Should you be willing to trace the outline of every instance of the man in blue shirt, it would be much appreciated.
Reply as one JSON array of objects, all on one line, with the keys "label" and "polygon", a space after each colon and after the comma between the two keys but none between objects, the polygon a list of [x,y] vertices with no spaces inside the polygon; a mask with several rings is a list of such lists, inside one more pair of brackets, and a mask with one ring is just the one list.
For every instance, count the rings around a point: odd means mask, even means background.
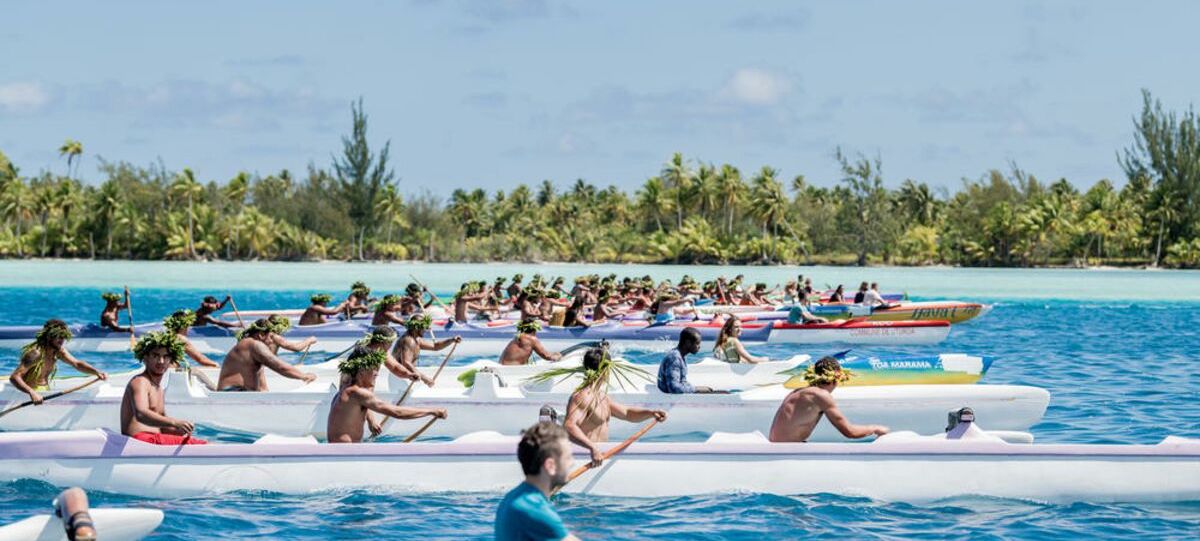
[{"label": "man in blue shirt", "polygon": [[557,540],[579,541],[576,537],[570,534],[547,497],[557,488],[565,485],[572,462],[572,452],[567,433],[561,426],[550,422],[540,422],[524,431],[517,449],[517,455],[525,476],[525,481],[505,495],[497,510],[494,533],[497,541],[527,541]]},{"label": "man in blue shirt", "polygon": [[687,370],[686,355],[700,352],[701,342],[701,335],[695,328],[687,327],[681,332],[677,347],[669,351],[661,362],[657,377],[657,386],[660,391],[670,394],[705,393],[710,393],[714,392],[710,387],[694,386],[687,381]]}]

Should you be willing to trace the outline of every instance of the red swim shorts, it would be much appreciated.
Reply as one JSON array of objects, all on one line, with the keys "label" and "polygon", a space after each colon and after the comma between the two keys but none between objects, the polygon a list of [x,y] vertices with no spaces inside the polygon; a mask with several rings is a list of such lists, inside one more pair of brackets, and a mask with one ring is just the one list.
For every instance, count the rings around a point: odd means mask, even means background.
[{"label": "red swim shorts", "polygon": [[145,432],[140,432],[132,436],[133,439],[156,445],[203,445],[209,443],[205,440],[188,436],[183,436],[168,434]]}]

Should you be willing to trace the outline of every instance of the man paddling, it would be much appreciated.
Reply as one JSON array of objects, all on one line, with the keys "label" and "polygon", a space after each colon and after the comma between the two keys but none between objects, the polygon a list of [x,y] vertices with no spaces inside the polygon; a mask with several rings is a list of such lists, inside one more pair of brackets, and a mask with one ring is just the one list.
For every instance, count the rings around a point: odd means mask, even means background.
[{"label": "man paddling", "polygon": [[304,311],[299,320],[298,325],[303,326],[323,324],[327,322],[326,317],[337,315],[342,312],[342,305],[332,308],[327,306],[332,299],[332,295],[322,293],[312,295],[310,298],[311,305]]},{"label": "man paddling", "polygon": [[126,386],[120,409],[120,418],[122,434],[146,443],[165,445],[205,444],[207,441],[192,437],[194,426],[192,422],[167,416],[165,409],[163,377],[172,367],[183,361],[185,346],[175,333],[165,331],[145,333],[137,342],[134,348],[134,354],[145,366],[143,372],[132,378]]},{"label": "man paddling", "polygon": [[100,326],[107,329],[117,332],[130,332],[131,328],[119,326],[119,315],[120,311],[129,309],[129,290],[125,287],[124,294],[124,302],[119,294],[112,292],[106,292],[101,295],[106,304],[100,316]]},{"label": "man paddling", "polygon": [[404,321],[395,311],[399,309],[402,300],[400,296],[392,294],[388,294],[377,302],[371,324],[375,325],[403,324]]},{"label": "man paddling", "polygon": [[358,344],[373,351],[380,351],[386,354],[384,367],[398,378],[411,381],[415,381],[423,377],[414,365],[410,366],[399,362],[391,352],[391,347],[397,338],[397,332],[391,327],[384,324],[372,327],[365,337]]},{"label": "man paddling", "polygon": [[107,380],[107,375],[83,361],[77,359],[67,351],[65,344],[72,338],[72,334],[66,323],[58,319],[52,319],[45,322],[42,329],[35,335],[34,341],[22,347],[19,364],[10,376],[10,382],[20,391],[28,394],[33,404],[41,404],[43,400],[39,392],[49,391],[49,386],[57,370],[57,361],[61,360],[81,372],[94,375],[102,380]]},{"label": "man paddling", "polygon": [[429,416],[444,420],[447,416],[446,410],[439,408],[417,408],[396,406],[379,399],[373,392],[379,368],[385,361],[386,353],[357,346],[346,359],[339,363],[339,371],[343,377],[343,382],[332,401],[326,431],[329,443],[357,443],[363,440],[363,428],[367,421],[369,411],[403,420]]},{"label": "man paddling", "polygon": [[416,363],[421,351],[439,351],[453,344],[461,343],[461,335],[435,342],[424,338],[424,333],[430,329],[433,319],[428,315],[411,316],[405,324],[406,332],[396,343],[392,356],[405,370],[416,375],[428,386],[432,386],[433,380],[419,372],[416,367]]},{"label": "man paddling", "polygon": [[357,281],[351,285],[351,291],[348,297],[340,306],[344,311],[347,319],[357,314],[368,312],[368,307],[370,300],[369,296],[372,290],[361,281]]},{"label": "man paddling", "polygon": [[175,334],[184,345],[185,350],[185,354],[201,366],[210,367],[218,367],[220,365],[203,354],[187,337],[188,332],[195,320],[195,314],[190,310],[186,309],[182,309],[174,312],[163,321],[163,327],[168,331]]},{"label": "man paddling", "polygon": [[268,344],[271,348],[272,352],[277,354],[280,348],[295,352],[299,352],[304,351],[313,345],[317,343],[316,337],[310,336],[300,341],[290,341],[283,337],[291,327],[291,320],[285,316],[277,314],[273,314],[267,318],[270,329]]},{"label": "man paddling", "polygon": [[706,393],[718,392],[709,387],[692,385],[687,379],[687,369],[686,356],[700,351],[702,339],[699,331],[690,327],[682,329],[676,348],[669,351],[661,361],[657,377],[657,387],[661,392],[671,394]]},{"label": "man paddling", "polygon": [[549,501],[549,496],[558,488],[566,484],[573,460],[567,433],[561,426],[550,422],[540,422],[523,432],[522,437],[517,447],[517,456],[526,480],[506,494],[498,506],[493,533],[497,541],[562,540],[567,541],[579,541],[567,529]]},{"label": "man paddling", "polygon": [[264,319],[259,319],[242,332],[237,343],[226,356],[222,364],[218,385],[219,391],[268,391],[267,383],[264,373],[264,368],[269,368],[273,371],[287,378],[301,380],[306,383],[316,381],[317,375],[310,373],[306,373],[281,359],[272,352],[268,344],[269,336],[271,331],[269,323]]},{"label": "man paddling", "polygon": [[537,319],[527,318],[516,324],[517,335],[507,344],[500,357],[499,361],[501,365],[528,365],[533,354],[537,353],[541,358],[552,362],[560,360],[562,356],[560,352],[548,352],[537,336],[537,332],[541,329],[541,324]]},{"label": "man paddling", "polygon": [[838,408],[832,393],[839,383],[848,380],[852,374],[841,367],[839,362],[833,357],[824,357],[806,371],[804,376],[810,386],[792,391],[784,400],[777,411],[770,430],[769,440],[773,442],[806,442],[811,435],[823,414],[844,437],[851,439],[858,439],[870,436],[879,436],[889,433],[889,428],[881,425],[856,425],[851,423]]},{"label": "man paddling", "polygon": [[239,327],[239,324],[229,322],[225,322],[213,316],[212,314],[224,308],[231,299],[231,296],[227,295],[224,299],[219,301],[213,296],[205,296],[200,306],[195,312],[196,319],[193,326],[200,327],[211,324],[217,326],[225,328],[232,328]]},{"label": "man paddling", "polygon": [[603,461],[603,453],[597,444],[608,441],[609,423],[611,417],[635,423],[654,418],[659,422],[665,421],[667,417],[666,411],[624,405],[612,400],[607,391],[611,362],[603,348],[590,348],[585,354],[581,365],[586,375],[584,381],[571,396],[568,403],[564,427],[568,433],[572,442],[590,450],[593,468],[599,466]]}]

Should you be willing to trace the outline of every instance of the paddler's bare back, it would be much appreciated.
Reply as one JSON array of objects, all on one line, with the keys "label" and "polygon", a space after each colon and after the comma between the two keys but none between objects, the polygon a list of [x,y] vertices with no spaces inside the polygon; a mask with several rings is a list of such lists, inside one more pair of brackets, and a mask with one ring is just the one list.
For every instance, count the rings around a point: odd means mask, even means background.
[{"label": "paddler's bare back", "polygon": [[265,344],[257,340],[246,338],[238,342],[230,351],[223,362],[218,383],[219,389],[236,388],[252,391],[266,391],[266,380],[262,376],[264,365],[261,359],[271,355],[270,350]]},{"label": "paddler's bare back", "polygon": [[507,344],[500,357],[499,361],[501,365],[527,365],[531,359],[534,350],[533,345],[533,338],[527,335],[520,335],[512,340]]},{"label": "paddler's bare back", "polygon": [[330,414],[328,419],[327,434],[329,441],[349,442],[362,440],[364,425],[367,419],[367,409],[363,404],[366,395],[357,387],[352,385],[343,385],[332,400]]},{"label": "paddler's bare back", "polygon": [[817,425],[820,421],[824,410],[834,405],[832,395],[825,390],[815,387],[807,387],[794,391],[788,395],[777,412],[772,426],[769,439],[774,442],[803,442],[808,440]]}]

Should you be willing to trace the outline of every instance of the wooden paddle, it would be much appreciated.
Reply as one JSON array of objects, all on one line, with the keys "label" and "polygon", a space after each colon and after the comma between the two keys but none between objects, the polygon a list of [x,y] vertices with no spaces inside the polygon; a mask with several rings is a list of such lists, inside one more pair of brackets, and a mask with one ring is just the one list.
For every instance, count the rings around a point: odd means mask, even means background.
[{"label": "wooden paddle", "polygon": [[[85,388],[94,384],[101,379],[97,377],[84,383],[66,390],[49,394],[43,397],[43,402],[57,398]],[[15,411],[34,404],[33,400],[29,400],[0,412],[0,418]]]},{"label": "wooden paddle", "polygon": [[[435,384],[438,377],[453,354],[458,344],[454,343],[433,376],[432,381]],[[400,398],[396,401],[395,406],[401,406],[405,401],[414,387],[416,386],[417,381],[412,381],[408,386]],[[382,429],[393,418],[389,416],[384,418],[380,425]],[[413,437],[419,435],[429,426],[427,425],[415,434]],[[373,441],[377,436],[371,436],[367,441]]]},{"label": "wooden paddle", "polygon": [[127,284],[125,287],[128,323],[130,330],[130,346],[131,350],[135,347],[136,341],[132,311],[132,306],[131,297]]},{"label": "wooden paddle", "polygon": [[[658,423],[656,418],[641,428],[639,431],[624,441],[605,452],[602,456],[605,461],[620,453],[645,434]],[[592,468],[592,464],[589,462],[570,473],[565,483],[561,486],[555,489],[551,494],[552,496],[562,489],[568,483],[574,480]]]},{"label": "wooden paddle", "polygon": [[409,443],[415,440],[421,435],[437,421],[438,417],[433,417],[424,425],[417,431],[410,435],[410,436],[403,440],[403,443]]},{"label": "wooden paddle", "polygon": [[446,304],[442,302],[440,298],[430,290],[418,279],[414,275],[410,274],[410,278],[412,278],[424,291],[428,292],[435,302],[441,306],[445,310],[450,314],[450,317],[453,317],[453,310],[449,308]]},{"label": "wooden paddle", "polygon": [[234,312],[236,317],[239,322],[239,325],[243,328],[245,328],[245,325],[236,304],[233,299],[231,295],[229,297],[231,307]]},{"label": "wooden paddle", "polygon": [[297,363],[294,364],[298,365],[303,365],[304,362],[308,354],[312,344],[311,343],[307,346],[306,346],[303,352],[301,357]]}]

